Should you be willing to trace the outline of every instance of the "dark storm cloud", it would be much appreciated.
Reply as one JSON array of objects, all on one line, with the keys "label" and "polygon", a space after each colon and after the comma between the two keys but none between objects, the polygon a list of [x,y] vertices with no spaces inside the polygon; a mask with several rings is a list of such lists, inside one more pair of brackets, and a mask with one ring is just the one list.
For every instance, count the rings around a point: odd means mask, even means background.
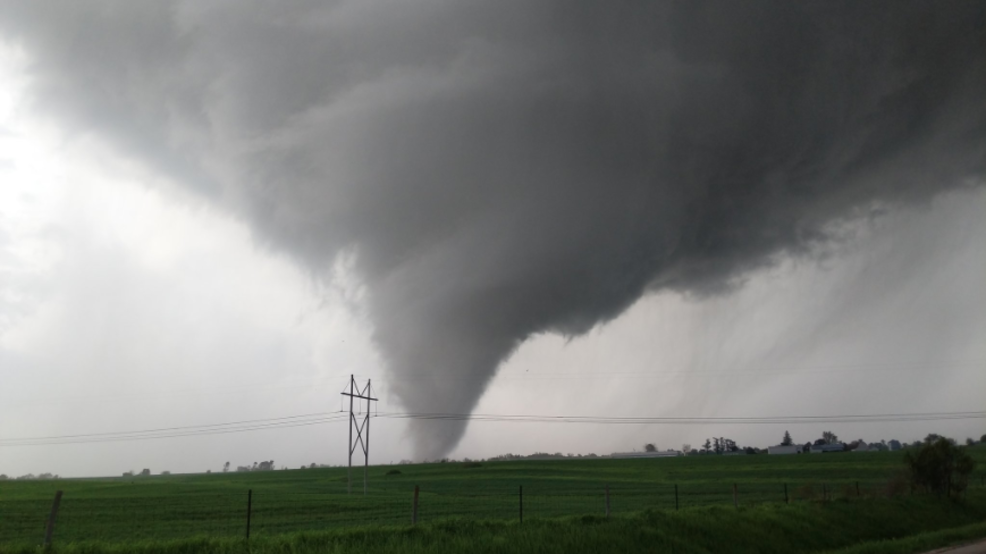
[{"label": "dark storm cloud", "polygon": [[[0,32],[28,50],[38,102],[80,132],[94,132],[242,213],[260,239],[321,272],[341,253],[351,252],[367,289],[376,342],[397,378],[394,389],[409,411],[470,411],[500,363],[526,338],[540,332],[578,334],[614,317],[650,290],[671,289],[704,295],[734,286],[746,273],[783,255],[811,255],[833,238],[833,224],[901,204],[921,202],[946,189],[981,184],[986,160],[986,5],[975,2],[640,2],[359,2],[224,3],[38,2],[0,3]],[[418,456],[439,457],[457,443],[464,425],[431,423],[413,429]]]}]

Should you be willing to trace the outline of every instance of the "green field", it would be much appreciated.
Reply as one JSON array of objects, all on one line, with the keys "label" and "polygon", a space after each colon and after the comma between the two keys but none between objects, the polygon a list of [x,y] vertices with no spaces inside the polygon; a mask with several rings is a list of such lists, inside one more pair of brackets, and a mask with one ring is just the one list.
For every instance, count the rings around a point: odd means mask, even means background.
[{"label": "green field", "polygon": [[[609,488],[612,515],[633,518],[644,512],[673,513],[677,503],[684,515],[703,505],[734,509],[733,485],[740,508],[771,506],[788,509],[840,502],[876,502],[887,497],[902,466],[901,453],[842,453],[792,456],[711,456],[634,460],[585,459],[467,464],[455,463],[370,467],[369,494],[362,495],[362,471],[354,471],[354,491],[346,494],[346,469],[315,469],[263,472],[45,481],[0,481],[0,544],[10,547],[39,544],[55,489],[65,491],[55,530],[56,543],[99,543],[105,545],[195,538],[240,539],[245,535],[248,491],[252,490],[251,540],[259,541],[293,533],[364,527],[407,526],[411,519],[413,488],[420,486],[419,522],[427,524],[452,519],[519,522],[523,487],[523,520],[605,514],[605,488]],[[986,448],[971,448],[979,465],[970,490],[970,501],[986,501],[982,485],[986,460]],[[792,507],[785,507],[785,488]]]}]

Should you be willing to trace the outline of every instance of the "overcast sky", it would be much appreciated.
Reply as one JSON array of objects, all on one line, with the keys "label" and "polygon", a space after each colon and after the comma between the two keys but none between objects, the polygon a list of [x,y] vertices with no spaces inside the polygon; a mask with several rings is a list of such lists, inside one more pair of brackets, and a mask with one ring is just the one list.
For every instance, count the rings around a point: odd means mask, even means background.
[{"label": "overcast sky", "polygon": [[[3,445],[2,440],[180,427],[340,411],[350,373],[373,382],[381,413],[414,412],[655,417],[772,417],[986,411],[986,190],[986,45],[981,4],[893,5],[884,11],[830,3],[646,3],[617,10],[574,4],[420,2],[234,3],[4,2],[0,12],[0,474],[114,475],[129,470],[191,472],[274,459],[277,466],[345,462],[346,420],[309,426],[153,440],[22,446]],[[531,452],[597,453],[700,445],[710,435],[762,447],[778,442],[786,429],[801,443],[832,429],[842,438],[914,440],[934,431],[961,439],[986,433],[984,419],[867,423],[664,425],[411,421],[376,418],[371,463]]]}]

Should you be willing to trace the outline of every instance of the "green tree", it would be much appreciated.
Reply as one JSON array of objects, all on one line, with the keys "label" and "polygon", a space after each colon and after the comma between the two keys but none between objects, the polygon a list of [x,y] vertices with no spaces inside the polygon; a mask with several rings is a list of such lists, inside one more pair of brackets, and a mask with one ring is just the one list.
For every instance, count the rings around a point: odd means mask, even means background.
[{"label": "green tree", "polygon": [[657,450],[656,446],[652,443],[647,443],[644,447],[645,452],[656,452]]},{"label": "green tree", "polygon": [[783,446],[789,446],[793,444],[793,441],[791,436],[788,431],[785,431],[781,444]]},{"label": "green tree", "polygon": [[838,436],[833,433],[829,431],[824,431],[822,437],[823,442],[824,440],[824,444],[833,444],[838,443]]},{"label": "green tree", "polygon": [[939,494],[961,493],[967,487],[968,479],[976,464],[969,454],[944,437],[940,437],[933,442],[926,443],[917,448],[910,449],[906,452],[904,460],[908,468],[912,485]]}]

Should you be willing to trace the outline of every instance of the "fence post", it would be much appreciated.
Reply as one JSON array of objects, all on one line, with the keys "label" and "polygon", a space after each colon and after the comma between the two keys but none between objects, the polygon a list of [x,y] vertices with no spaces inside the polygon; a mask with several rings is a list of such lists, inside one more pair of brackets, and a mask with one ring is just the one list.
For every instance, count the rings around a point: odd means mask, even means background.
[{"label": "fence post", "polygon": [[523,521],[523,487],[521,484],[519,487],[519,520],[521,524]]},{"label": "fence post", "polygon": [[416,525],[418,518],[418,508],[419,490],[419,486],[415,485],[413,494],[412,515],[412,525]]},{"label": "fence post", "polygon": [[246,539],[248,540],[250,537],[251,520],[252,508],[252,488],[248,492],[247,518],[246,521]]},{"label": "fence post", "polygon": [[610,492],[609,485],[605,485],[605,514],[608,519],[610,516]]},{"label": "fence post", "polygon": [[733,491],[734,507],[738,508],[738,501],[737,484],[733,483]]},{"label": "fence post", "polygon": [[679,508],[679,506],[678,485],[676,484],[674,485],[675,497],[675,510],[677,511]]},{"label": "fence post", "polygon": [[789,504],[788,486],[786,482],[784,485],[784,492],[785,504]]},{"label": "fence post", "polygon": [[46,527],[44,542],[45,549],[46,548],[50,547],[52,541],[54,528],[58,510],[63,493],[63,491],[57,490],[55,495]]}]

